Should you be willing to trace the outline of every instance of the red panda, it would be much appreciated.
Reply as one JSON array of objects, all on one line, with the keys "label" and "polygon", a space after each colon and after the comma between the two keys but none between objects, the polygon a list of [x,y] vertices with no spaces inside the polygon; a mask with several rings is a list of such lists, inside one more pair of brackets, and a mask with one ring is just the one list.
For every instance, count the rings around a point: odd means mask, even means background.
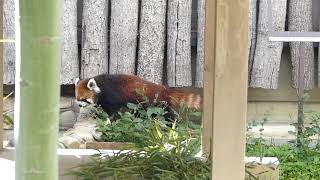
[{"label": "red panda", "polygon": [[101,106],[104,111],[111,115],[116,112],[120,110],[120,108],[126,106],[128,102],[134,103],[143,101],[143,96],[138,94],[136,90],[142,90],[144,96],[148,97],[149,101],[154,101],[159,102],[164,101],[168,103],[169,107],[173,108],[174,110],[178,110],[180,105],[184,105],[192,109],[198,110],[202,110],[202,99],[201,95],[190,93],[185,92],[177,90],[150,82],[143,79],[137,76],[133,75],[126,75],[122,74],[114,75],[106,74],[102,74],[91,78],[81,80],[77,78],[75,84],[75,92],[76,102],[81,106],[85,106],[89,104],[96,104]]}]

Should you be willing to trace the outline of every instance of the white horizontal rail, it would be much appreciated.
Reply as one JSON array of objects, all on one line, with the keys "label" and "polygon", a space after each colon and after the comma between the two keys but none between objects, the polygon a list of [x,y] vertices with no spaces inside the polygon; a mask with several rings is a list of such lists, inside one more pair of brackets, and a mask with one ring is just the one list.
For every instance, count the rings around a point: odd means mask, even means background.
[{"label": "white horizontal rail", "polygon": [[269,39],[270,41],[287,42],[320,42],[320,32],[303,32],[283,31],[274,31],[273,24],[272,4],[272,2],[273,1],[269,0],[267,2],[267,13],[268,23],[268,27],[270,34]]},{"label": "white horizontal rail", "polygon": [[288,42],[320,42],[320,32],[299,32],[285,31],[283,32],[274,32],[270,35],[269,40],[271,41]]}]

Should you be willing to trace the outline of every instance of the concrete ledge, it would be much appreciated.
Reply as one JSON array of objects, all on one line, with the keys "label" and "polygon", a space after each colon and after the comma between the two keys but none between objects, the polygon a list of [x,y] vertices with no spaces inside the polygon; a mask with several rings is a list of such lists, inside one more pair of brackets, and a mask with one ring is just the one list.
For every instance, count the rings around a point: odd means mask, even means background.
[{"label": "concrete ledge", "polygon": [[[67,173],[70,169],[75,168],[80,165],[84,163],[89,162],[89,158],[90,156],[98,153],[98,151],[96,150],[82,149],[81,150],[77,149],[58,149],[57,152],[59,159],[59,180],[78,180],[78,178],[76,177],[70,176],[66,176],[65,173]],[[14,148],[7,148],[0,152],[0,163],[1,175],[1,179],[10,180],[15,180],[15,171],[14,152]],[[109,151],[110,154],[113,151]]]},{"label": "concrete ledge", "polygon": [[[266,124],[263,126],[263,130],[262,135],[264,138],[272,138],[276,140],[279,139],[289,139],[291,140],[297,138],[293,135],[288,133],[288,131],[295,131],[295,127],[288,124],[277,124],[273,123],[275,124]],[[254,136],[255,137],[259,137],[260,135],[260,131],[259,131],[261,127],[259,124],[258,126],[256,126],[251,129],[249,134]]]}]

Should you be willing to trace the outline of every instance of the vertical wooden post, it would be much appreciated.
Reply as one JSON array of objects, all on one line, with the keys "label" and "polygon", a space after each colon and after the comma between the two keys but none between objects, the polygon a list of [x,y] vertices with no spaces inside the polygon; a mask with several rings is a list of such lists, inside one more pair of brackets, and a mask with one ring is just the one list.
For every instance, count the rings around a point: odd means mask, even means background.
[{"label": "vertical wooden post", "polygon": [[[244,179],[245,173],[245,165],[244,161],[245,151],[245,124],[247,108],[247,91],[248,69],[248,11],[249,5],[248,0],[239,1],[227,0],[214,0],[207,1],[206,8],[205,57],[204,108],[205,106],[204,115],[204,151],[208,150],[208,145],[211,134],[212,140],[212,179],[234,180],[239,179]],[[207,127],[211,126],[212,131]]]},{"label": "vertical wooden post", "polygon": [[202,147],[203,155],[207,156],[212,153],[211,151],[212,135],[212,131],[213,111],[212,106],[213,108],[213,100],[214,78],[213,80],[214,74],[215,45],[216,39],[216,5],[217,1],[213,0],[211,1],[206,1],[206,5],[205,9],[206,13],[205,24],[205,37],[204,41],[205,45],[204,44],[205,52],[204,70],[203,93],[204,98],[203,105],[203,119],[203,126]]},{"label": "vertical wooden post", "polygon": [[[3,115],[2,117],[3,111],[3,44],[4,43],[0,42],[0,99],[1,97],[0,106],[0,115],[1,113],[0,120],[0,152],[3,147]],[[4,0],[0,0],[0,39],[3,39],[3,4]]]}]

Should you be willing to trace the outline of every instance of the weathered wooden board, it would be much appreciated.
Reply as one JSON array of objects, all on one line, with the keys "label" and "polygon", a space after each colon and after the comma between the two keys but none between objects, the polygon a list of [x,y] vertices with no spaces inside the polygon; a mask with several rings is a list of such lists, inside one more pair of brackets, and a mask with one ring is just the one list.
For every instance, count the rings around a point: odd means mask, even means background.
[{"label": "weathered wooden board", "polygon": [[[3,83],[6,84],[11,85],[9,84],[14,84],[15,70],[15,43],[9,42],[3,44],[3,62],[4,78]],[[3,38],[5,39],[9,39],[14,40],[15,38],[15,17],[14,12],[15,14],[14,0],[4,0],[3,9]]]},{"label": "weathered wooden board", "polygon": [[167,0],[142,0],[141,3],[140,23],[139,44],[138,60],[137,75],[145,79],[161,85],[162,84],[164,52],[165,42],[166,15],[166,6]]},{"label": "weathered wooden board", "polygon": [[204,71],[203,73],[204,67],[204,37],[205,19],[205,0],[198,0],[197,15],[198,13],[198,22],[197,41],[197,54],[196,65],[196,69],[195,86],[198,87],[203,87],[203,81]]},{"label": "weathered wooden board", "polygon": [[[3,43],[0,43],[0,100],[1,98],[0,105],[0,114],[3,114],[3,79]],[[0,0],[0,15],[1,13],[0,20],[0,39],[3,39],[3,10],[4,0]],[[3,115],[1,115],[0,118],[0,151],[3,149],[4,145],[3,143],[4,139],[3,123],[4,123],[3,119]]]},{"label": "weathered wooden board", "polygon": [[[272,30],[277,31],[284,31],[285,25],[286,14],[287,0],[272,0],[272,12],[273,22],[268,22],[267,5],[267,0],[260,0],[259,3],[259,11],[257,39],[256,47],[252,64],[250,83],[250,87],[257,87],[269,89],[276,89],[278,86],[278,82],[280,65],[281,57],[283,46],[283,42],[272,42],[268,39]],[[269,24],[270,24],[272,29],[269,29]]]},{"label": "weathered wooden board", "polygon": [[108,58],[107,47],[108,27],[107,23],[108,17],[107,19],[108,11],[108,0],[84,0],[83,3],[83,12],[82,37],[81,70],[81,77],[84,78],[91,77],[99,74],[108,72]]},{"label": "weathered wooden board", "polygon": [[249,42],[248,51],[248,69],[249,75],[248,80],[250,83],[251,74],[253,63],[254,56],[255,54],[257,38],[257,28],[258,16],[257,5],[259,6],[258,2],[260,2],[257,0],[249,0],[249,27],[248,38]]},{"label": "weathered wooden board", "polygon": [[192,0],[168,0],[167,34],[167,75],[168,85],[172,87],[192,86],[191,67],[191,47],[190,43],[191,31],[191,6]]},{"label": "weathered wooden board", "polygon": [[109,70],[110,74],[134,74],[135,72],[136,53],[137,43],[138,21],[139,4],[139,0],[112,0],[111,3],[111,12],[110,35],[110,64]]},{"label": "weathered wooden board", "polygon": [[214,49],[216,48],[216,17],[217,15],[215,11],[216,7],[216,1],[212,1],[208,0],[205,8],[207,17],[211,17],[205,19],[205,29],[206,29],[204,38],[205,47],[204,45],[205,51],[204,71],[203,92],[203,101],[202,124],[203,129],[202,142],[202,146],[203,156],[209,157],[212,152],[212,148],[213,114],[213,101],[214,83],[213,79],[214,75],[214,69],[215,57],[216,53]]},{"label": "weathered wooden board", "polygon": [[[303,76],[304,82],[304,89],[309,90],[314,87],[314,54],[313,43],[302,42],[300,47],[300,42],[291,42],[290,45],[290,50],[292,65],[292,85],[294,88],[298,88],[299,74],[299,61],[300,55],[304,60],[304,66],[303,70],[304,78]],[[290,0],[288,14],[288,27],[289,31],[312,31],[312,0],[303,0],[305,1],[297,0]],[[300,50],[301,47],[301,52]]]},{"label": "weathered wooden board", "polygon": [[63,32],[62,33],[62,49],[61,66],[61,70],[60,83],[63,84],[73,84],[75,79],[75,78],[79,77],[79,64],[78,55],[77,32],[77,0],[64,0],[63,12],[62,21],[61,19]]},{"label": "weathered wooden board", "polygon": [[204,109],[203,126],[206,130],[203,135],[203,139],[208,140],[208,135],[213,138],[211,147],[212,153],[212,179],[235,180],[244,179],[245,171],[244,163],[245,149],[245,130],[247,106],[248,58],[248,30],[249,0],[240,1],[228,0],[219,0],[215,1],[206,1],[206,14],[205,55],[205,61],[204,102]]}]

